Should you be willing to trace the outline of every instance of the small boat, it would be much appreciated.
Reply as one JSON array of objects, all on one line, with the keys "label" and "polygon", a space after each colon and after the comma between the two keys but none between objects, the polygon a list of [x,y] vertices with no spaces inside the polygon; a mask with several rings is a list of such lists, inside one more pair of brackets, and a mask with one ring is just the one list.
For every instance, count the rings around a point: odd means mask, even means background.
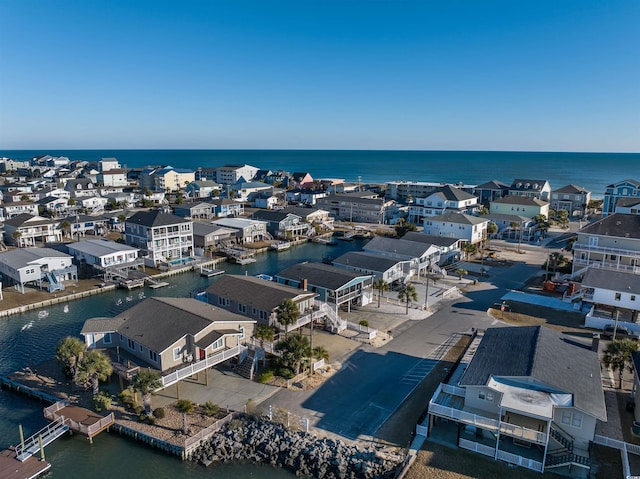
[{"label": "small boat", "polygon": [[65,304],[64,309],[63,307],[63,312],[66,313],[70,312],[69,311],[69,307],[68,304]]},{"label": "small boat", "polygon": [[129,296],[127,298],[126,296],[126,301],[129,302],[133,300],[133,297]]},{"label": "small boat", "polygon": [[140,299],[144,299],[145,297],[145,296],[144,292],[140,292],[138,295],[139,300]]},{"label": "small boat", "polygon": [[200,275],[204,277],[212,277],[220,275],[225,273],[225,271],[221,269],[212,269],[201,267],[200,271]]},{"label": "small boat", "polygon": [[116,302],[116,306],[117,304],[118,306],[122,304],[123,303],[122,299],[118,299]]},{"label": "small boat", "polygon": [[41,310],[43,311],[39,311],[38,316],[39,319],[42,319],[48,317],[49,313],[47,310]]},{"label": "small boat", "polygon": [[33,321],[31,321],[22,326],[21,331],[24,331],[31,328],[33,325]]},{"label": "small boat", "polygon": [[291,243],[287,241],[280,241],[276,243],[272,243],[270,246],[271,249],[278,251],[283,251],[289,249],[291,245]]}]

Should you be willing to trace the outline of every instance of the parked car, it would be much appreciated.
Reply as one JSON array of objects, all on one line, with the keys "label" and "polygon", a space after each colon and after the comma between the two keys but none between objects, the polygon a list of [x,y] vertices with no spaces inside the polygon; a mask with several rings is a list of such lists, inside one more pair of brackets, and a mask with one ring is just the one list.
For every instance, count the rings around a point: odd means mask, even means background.
[{"label": "parked car", "polygon": [[615,325],[607,325],[603,330],[602,337],[606,339],[613,339],[614,331],[615,330],[616,339],[620,340],[625,339],[629,339],[636,340],[640,339],[640,335],[638,333],[630,331],[626,326],[618,325],[616,329]]}]

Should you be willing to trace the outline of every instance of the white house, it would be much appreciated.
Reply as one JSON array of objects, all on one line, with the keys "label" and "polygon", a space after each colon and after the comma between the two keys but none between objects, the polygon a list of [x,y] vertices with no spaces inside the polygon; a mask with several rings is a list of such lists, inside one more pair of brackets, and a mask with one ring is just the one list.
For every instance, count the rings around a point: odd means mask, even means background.
[{"label": "white house", "polygon": [[63,280],[77,280],[77,269],[72,263],[72,256],[49,248],[19,248],[14,250],[5,252],[0,254],[0,271],[6,284],[14,284],[17,290],[24,294],[26,284],[30,283],[42,289],[44,280],[48,282],[48,292],[64,289]]},{"label": "white house", "polygon": [[478,243],[482,241],[486,238],[486,230],[489,222],[486,218],[454,213],[448,213],[440,216],[424,218],[424,234],[445,236],[462,240],[468,243]]},{"label": "white house", "polygon": [[479,207],[478,198],[474,195],[463,190],[449,185],[445,185],[436,189],[433,193],[423,198],[416,198],[414,203],[410,205],[409,212],[409,220],[415,223],[419,223],[426,217],[435,216],[450,213],[459,213],[472,214],[476,213]]},{"label": "white house", "polygon": [[252,181],[259,169],[250,165],[244,164],[243,165],[237,164],[229,164],[217,168],[216,173],[216,179],[217,183],[226,185],[235,184],[241,180],[245,182]]},{"label": "white house", "polygon": [[108,186],[123,187],[128,185],[127,174],[125,170],[121,169],[110,169],[106,171],[103,171],[97,175],[97,181],[102,183],[104,186]]},{"label": "white house", "polygon": [[403,282],[411,276],[411,261],[385,257],[378,254],[356,251],[350,251],[331,261],[333,265],[356,273],[371,275],[376,279],[381,279],[391,284],[397,281]]},{"label": "white house", "polygon": [[436,247],[430,244],[413,241],[408,241],[403,239],[389,238],[378,236],[369,241],[363,248],[364,252],[382,257],[391,258],[401,261],[408,261],[410,265],[409,270],[406,272],[408,276],[426,274],[430,269],[432,265],[437,265],[440,259],[440,250]]},{"label": "white house", "polygon": [[140,249],[131,246],[104,239],[90,239],[68,244],[67,247],[71,255],[75,257],[78,262],[85,262],[90,265],[94,265],[103,268],[122,265],[135,262],[138,257]]}]

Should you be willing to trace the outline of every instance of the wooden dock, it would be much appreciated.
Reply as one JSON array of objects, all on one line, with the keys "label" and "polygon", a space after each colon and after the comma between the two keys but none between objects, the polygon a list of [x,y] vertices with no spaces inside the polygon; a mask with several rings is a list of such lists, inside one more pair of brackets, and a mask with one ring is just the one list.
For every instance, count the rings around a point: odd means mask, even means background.
[{"label": "wooden dock", "polygon": [[55,421],[61,419],[68,425],[71,431],[84,435],[91,441],[93,437],[105,430],[115,423],[115,418],[113,412],[106,416],[102,416],[90,410],[77,406],[69,405],[64,402],[60,401],[44,409],[44,414],[45,418],[51,421]]},{"label": "wooden dock", "polygon": [[22,462],[17,459],[15,448],[13,447],[0,452],[0,479],[31,479],[39,476],[45,473],[51,468],[51,464],[45,461],[40,460],[36,457],[32,457]]},{"label": "wooden dock", "polygon": [[220,275],[225,273],[225,270],[221,269],[212,269],[201,267],[200,270],[200,275],[208,278]]}]

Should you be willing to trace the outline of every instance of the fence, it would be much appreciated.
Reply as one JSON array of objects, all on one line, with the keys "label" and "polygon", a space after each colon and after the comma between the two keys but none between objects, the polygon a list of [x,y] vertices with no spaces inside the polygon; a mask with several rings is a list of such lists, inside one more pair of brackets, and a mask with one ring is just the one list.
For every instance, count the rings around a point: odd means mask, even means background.
[{"label": "fence", "polygon": [[479,443],[462,438],[460,438],[459,443],[459,447],[475,452],[495,458],[496,449]]},{"label": "fence", "polygon": [[223,418],[217,421],[213,424],[195,435],[186,439],[184,446],[184,455],[188,458],[191,454],[202,442],[207,440],[212,436],[226,424],[238,416],[238,413],[232,412]]},{"label": "fence", "polygon": [[360,332],[367,334],[369,341],[377,337],[378,332],[377,330],[361,324],[351,323],[353,322],[347,322],[347,329]]}]

